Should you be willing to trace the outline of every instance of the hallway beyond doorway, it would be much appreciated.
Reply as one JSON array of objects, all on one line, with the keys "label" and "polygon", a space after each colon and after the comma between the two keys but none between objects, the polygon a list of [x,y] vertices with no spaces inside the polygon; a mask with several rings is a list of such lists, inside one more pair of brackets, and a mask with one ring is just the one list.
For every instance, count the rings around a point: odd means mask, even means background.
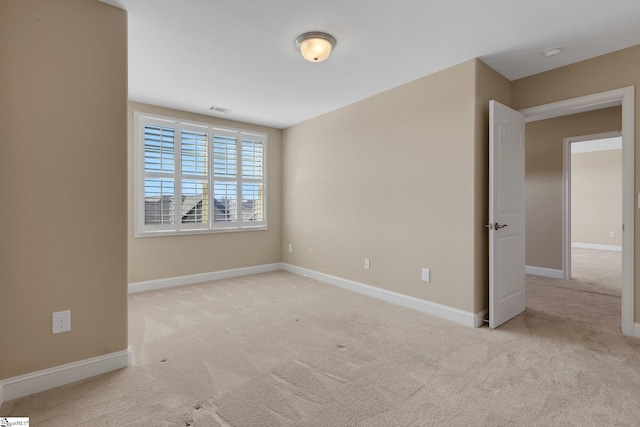
[{"label": "hallway beyond doorway", "polygon": [[611,332],[620,332],[621,319],[620,315],[621,297],[621,252],[576,248],[572,248],[572,278],[568,280],[547,278],[539,276],[527,275],[527,305],[527,309],[541,312],[564,319],[572,319],[583,323],[587,323],[594,328]]}]

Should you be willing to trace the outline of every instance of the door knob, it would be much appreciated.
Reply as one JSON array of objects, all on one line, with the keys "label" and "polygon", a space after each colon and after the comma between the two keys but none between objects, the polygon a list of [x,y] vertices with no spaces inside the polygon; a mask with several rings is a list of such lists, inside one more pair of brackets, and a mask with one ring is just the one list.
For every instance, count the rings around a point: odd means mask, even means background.
[{"label": "door knob", "polygon": [[507,227],[508,225],[509,224],[505,224],[501,225],[496,222],[494,225],[494,227],[496,230]]}]

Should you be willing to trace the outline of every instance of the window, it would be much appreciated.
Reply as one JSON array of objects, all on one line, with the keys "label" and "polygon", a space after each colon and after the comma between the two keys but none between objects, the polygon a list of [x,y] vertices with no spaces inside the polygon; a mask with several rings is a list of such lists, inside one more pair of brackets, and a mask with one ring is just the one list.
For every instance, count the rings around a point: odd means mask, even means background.
[{"label": "window", "polygon": [[134,197],[135,237],[162,235],[205,233],[225,231],[263,230],[267,228],[266,209],[266,134],[193,122],[136,112],[135,117],[135,190]]}]

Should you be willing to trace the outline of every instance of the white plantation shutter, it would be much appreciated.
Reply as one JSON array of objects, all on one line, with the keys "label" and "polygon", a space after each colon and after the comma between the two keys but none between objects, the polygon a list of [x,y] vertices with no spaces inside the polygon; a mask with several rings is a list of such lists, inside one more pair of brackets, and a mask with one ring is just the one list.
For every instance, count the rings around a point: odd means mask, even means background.
[{"label": "white plantation shutter", "polygon": [[196,233],[220,231],[266,229],[266,179],[265,172],[266,134],[252,133],[236,129],[215,127],[201,123],[187,123],[179,119],[136,113],[136,158],[135,163],[136,189],[135,196],[136,236]]},{"label": "white plantation shutter", "polygon": [[227,136],[217,134],[219,135],[214,135],[214,145],[213,149],[214,155],[213,164],[214,176],[220,178],[235,178],[237,174],[237,160],[238,156],[237,151],[237,140],[235,136]]},{"label": "white plantation shutter", "polygon": [[206,132],[184,129],[181,132],[181,184],[182,189],[181,196],[182,205],[181,214],[181,222],[184,224],[207,224],[209,221],[209,197],[208,166],[209,136]]},{"label": "white plantation shutter", "polygon": [[145,172],[150,172],[173,173],[175,169],[175,151],[174,147],[175,139],[175,130],[169,127],[163,126],[145,125],[144,129],[145,163]]},{"label": "white plantation shutter", "polygon": [[173,224],[175,219],[175,184],[173,179],[153,178],[145,178],[144,183],[144,188],[145,212],[144,216],[145,224]]},{"label": "white plantation shutter", "polygon": [[153,225],[173,224],[175,220],[175,130],[170,127],[149,124],[144,126],[144,169],[145,173],[144,186],[144,199],[145,203],[144,214],[144,224]]},{"label": "white plantation shutter", "polygon": [[264,144],[259,135],[249,135],[238,133],[216,132],[213,137],[213,163],[214,201],[215,205],[214,220],[218,227],[239,226],[258,226],[265,221],[264,209],[265,204],[264,197]]},{"label": "white plantation shutter", "polygon": [[181,161],[182,173],[206,177],[208,168],[208,135],[202,132],[183,130],[181,138]]},{"label": "white plantation shutter", "polygon": [[242,148],[241,152],[242,164],[242,222],[262,222],[264,215],[264,153],[262,141],[254,138],[244,137],[242,140]]},{"label": "white plantation shutter", "polygon": [[213,147],[213,163],[214,201],[215,205],[214,218],[214,222],[219,227],[235,226],[238,221],[237,211],[238,207],[237,168],[238,163],[237,142],[237,135],[233,134],[225,134],[218,132],[213,137],[214,142]]}]

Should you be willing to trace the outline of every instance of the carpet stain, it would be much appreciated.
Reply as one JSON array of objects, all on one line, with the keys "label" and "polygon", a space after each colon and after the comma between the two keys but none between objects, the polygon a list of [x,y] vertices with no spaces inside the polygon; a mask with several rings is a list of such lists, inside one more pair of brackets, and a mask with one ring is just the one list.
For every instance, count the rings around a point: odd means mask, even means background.
[{"label": "carpet stain", "polygon": [[201,404],[203,403],[199,403],[197,404],[193,407],[196,411],[197,410],[201,409],[203,405]]},{"label": "carpet stain", "polygon": [[162,363],[163,363],[167,361],[169,359],[164,358],[159,361]]},{"label": "carpet stain", "polygon": [[346,348],[346,346],[344,345],[338,344],[337,347],[338,349],[345,350]]}]

